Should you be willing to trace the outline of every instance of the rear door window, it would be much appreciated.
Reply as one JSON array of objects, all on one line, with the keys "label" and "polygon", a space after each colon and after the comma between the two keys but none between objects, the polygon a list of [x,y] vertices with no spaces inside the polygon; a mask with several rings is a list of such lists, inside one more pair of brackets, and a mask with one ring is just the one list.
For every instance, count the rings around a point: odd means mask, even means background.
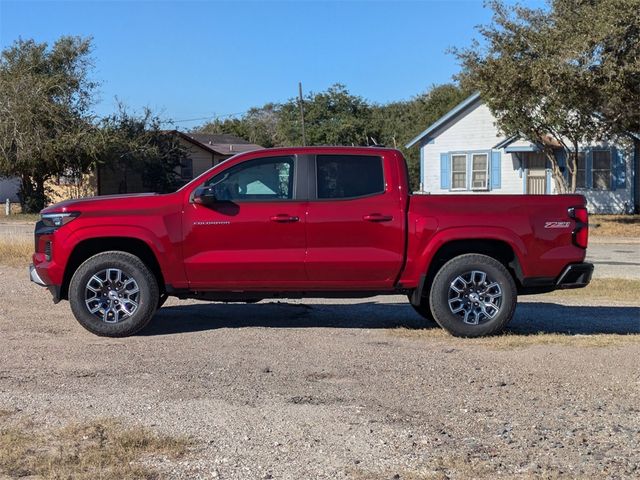
[{"label": "rear door window", "polygon": [[348,199],[368,196],[384,193],[385,188],[382,157],[365,155],[318,155],[316,159],[317,187],[317,199]]}]

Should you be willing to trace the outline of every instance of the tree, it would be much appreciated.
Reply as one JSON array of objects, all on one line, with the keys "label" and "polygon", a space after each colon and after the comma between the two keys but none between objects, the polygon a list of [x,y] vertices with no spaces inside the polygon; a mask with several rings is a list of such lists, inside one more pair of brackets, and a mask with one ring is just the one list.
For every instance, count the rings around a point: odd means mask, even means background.
[{"label": "tree", "polygon": [[[640,3],[636,0],[552,0],[549,9],[533,9],[520,6],[508,6],[497,0],[490,3],[493,13],[493,23],[479,27],[485,44],[474,42],[470,48],[453,50],[463,65],[459,78],[464,87],[479,92],[496,117],[498,125],[505,135],[522,137],[538,144],[551,164],[556,188],[559,193],[576,191],[579,144],[624,135],[628,130],[637,131],[640,99],[640,71],[639,50],[640,20],[637,14]],[[566,167],[555,154],[559,146],[565,153]]]},{"label": "tree", "polygon": [[467,97],[469,93],[455,84],[442,84],[444,85],[433,86],[425,92],[407,101],[395,102],[384,105],[376,106],[374,110],[373,121],[379,125],[378,129],[380,133],[379,142],[390,147],[401,149],[407,161],[409,170],[410,184],[412,190],[418,190],[420,185],[420,160],[418,148],[408,149],[404,147],[409,141]]},{"label": "tree", "polygon": [[[174,191],[181,185],[182,181],[178,172],[180,167],[188,158],[188,152],[173,132],[162,130],[161,126],[164,122],[148,109],[144,109],[142,115],[131,115],[121,103],[117,112],[101,120],[94,139],[96,163],[122,175],[125,183],[129,172],[141,177],[145,191],[164,193]],[[124,191],[130,191],[131,185],[124,184]]]},{"label": "tree", "polygon": [[260,145],[267,148],[273,147],[277,145],[277,135],[278,115],[279,105],[273,103],[269,103],[261,107],[253,107],[240,118],[231,118],[221,121],[217,119],[202,126],[196,130],[201,133],[220,134],[224,133],[235,135],[252,143]]},{"label": "tree", "polygon": [[[307,145],[369,145],[373,143],[373,138],[379,137],[379,133],[372,121],[372,108],[367,101],[361,97],[350,94],[346,87],[341,84],[335,84],[323,92],[307,94],[304,99],[304,110]],[[298,99],[291,99],[280,107],[280,121],[278,125],[278,141],[282,144],[302,144],[302,133]]]},{"label": "tree", "polygon": [[96,83],[90,79],[91,64],[91,38],[63,36],[50,47],[45,43],[37,43],[32,40],[18,40],[0,54],[0,176],[18,176],[21,180],[20,198],[24,212],[36,212],[43,208],[47,201],[45,181],[53,176],[65,174],[70,167],[85,171],[92,162],[90,145],[86,142],[92,135],[93,128],[89,111]]},{"label": "tree", "polygon": [[[374,145],[378,144],[401,149],[406,156],[409,166],[411,186],[415,191],[419,185],[419,154],[417,150],[405,150],[404,144],[466,97],[469,93],[455,85],[449,84],[433,87],[427,92],[406,101],[395,102],[384,105],[375,105],[356,95],[352,95],[344,85],[336,84],[324,91],[306,94],[304,101],[306,136],[308,145]],[[231,133],[266,147],[279,146],[292,146],[302,144],[302,131],[299,113],[299,99],[291,99],[281,104],[269,103],[262,107],[252,109],[239,119],[211,122],[196,130],[206,133]]]}]

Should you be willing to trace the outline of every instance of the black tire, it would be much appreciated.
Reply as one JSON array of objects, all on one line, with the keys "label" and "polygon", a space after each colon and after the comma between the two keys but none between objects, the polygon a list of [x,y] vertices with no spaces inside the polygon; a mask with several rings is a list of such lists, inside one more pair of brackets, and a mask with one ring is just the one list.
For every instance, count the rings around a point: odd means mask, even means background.
[{"label": "black tire", "polygon": [[[429,303],[436,322],[454,336],[463,337],[478,337],[496,334],[503,330],[513,316],[517,301],[517,289],[512,276],[502,263],[491,257],[479,254],[466,254],[454,258],[446,263],[435,276],[429,296]],[[483,284],[481,274],[485,275]]]},{"label": "black tire", "polygon": [[412,295],[409,295],[408,297],[410,304],[417,313],[426,320],[431,323],[435,323],[434,317],[431,311],[428,298],[422,298],[420,305],[413,305],[411,302]]},{"label": "black tire", "polygon": [[[69,300],[73,314],[83,327],[96,335],[111,337],[123,337],[133,335],[148,324],[156,311],[160,298],[157,281],[154,275],[139,258],[129,253],[118,251],[108,251],[94,255],[81,264],[72,277],[69,287]],[[91,302],[92,307],[101,309],[94,313],[90,312],[87,301]],[[109,277],[124,278],[123,282],[115,281]],[[125,299],[117,298],[119,291],[123,293]],[[126,308],[131,311],[130,315],[121,312]],[[92,293],[96,290],[109,293]],[[88,295],[96,295],[92,298],[87,298]],[[138,304],[134,309],[133,303]],[[117,271],[122,272],[119,277]]]}]

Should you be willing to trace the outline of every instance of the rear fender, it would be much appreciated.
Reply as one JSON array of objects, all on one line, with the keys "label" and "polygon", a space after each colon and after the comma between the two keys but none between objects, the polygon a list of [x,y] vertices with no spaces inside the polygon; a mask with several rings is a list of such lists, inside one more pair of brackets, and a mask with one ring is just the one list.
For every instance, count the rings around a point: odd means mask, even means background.
[{"label": "rear fender", "polygon": [[[438,231],[429,238],[419,238],[414,240],[417,244],[415,248],[411,249],[411,241],[408,249],[413,250],[414,259],[408,262],[405,272],[400,281],[402,286],[410,288],[415,287],[420,281],[420,277],[428,271],[438,251],[445,245],[451,242],[480,240],[491,241],[501,241],[511,247],[518,261],[520,270],[517,274],[527,277],[527,265],[523,260],[527,254],[527,249],[522,239],[509,230],[501,227],[484,227],[461,227],[449,228]],[[470,252],[474,251],[470,247]]]}]

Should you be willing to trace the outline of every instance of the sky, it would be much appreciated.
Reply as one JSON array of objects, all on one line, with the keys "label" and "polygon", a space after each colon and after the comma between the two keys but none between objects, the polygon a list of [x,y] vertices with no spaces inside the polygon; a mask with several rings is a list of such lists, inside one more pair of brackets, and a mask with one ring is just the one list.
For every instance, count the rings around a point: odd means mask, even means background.
[{"label": "sky", "polygon": [[[336,83],[345,84],[350,92],[377,103],[408,99],[427,90],[430,86],[450,81],[459,68],[454,56],[446,51],[451,47],[467,47],[477,35],[476,25],[490,22],[491,15],[481,0],[459,1],[303,1],[108,1],[62,1],[0,0],[0,47],[4,48],[20,38],[52,43],[61,35],[93,36],[94,79],[100,82],[95,112],[99,117],[114,112],[118,99],[136,112],[147,106],[185,131],[216,117],[223,119],[269,102],[281,102],[298,95],[298,82],[302,82],[304,93],[321,91]],[[541,2],[530,0],[527,5],[542,6]]]}]

